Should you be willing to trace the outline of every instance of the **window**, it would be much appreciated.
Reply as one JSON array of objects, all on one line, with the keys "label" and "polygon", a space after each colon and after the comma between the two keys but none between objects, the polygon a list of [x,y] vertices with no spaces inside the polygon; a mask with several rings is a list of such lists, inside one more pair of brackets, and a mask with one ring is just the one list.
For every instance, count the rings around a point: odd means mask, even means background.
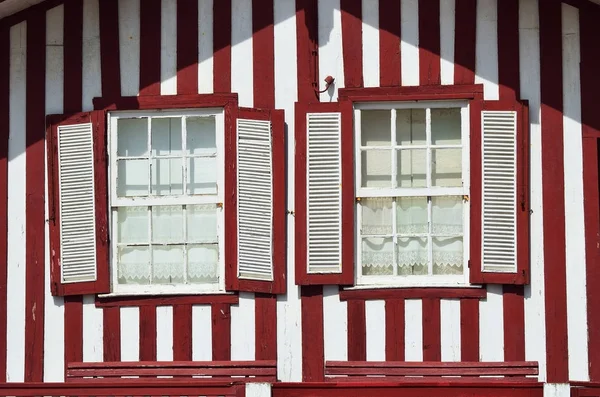
[{"label": "window", "polygon": [[469,194],[468,106],[466,102],[458,103],[439,102],[422,103],[355,104],[354,116],[355,142],[355,172],[357,235],[357,284],[453,284],[466,282],[468,244],[469,206],[467,198]]}]

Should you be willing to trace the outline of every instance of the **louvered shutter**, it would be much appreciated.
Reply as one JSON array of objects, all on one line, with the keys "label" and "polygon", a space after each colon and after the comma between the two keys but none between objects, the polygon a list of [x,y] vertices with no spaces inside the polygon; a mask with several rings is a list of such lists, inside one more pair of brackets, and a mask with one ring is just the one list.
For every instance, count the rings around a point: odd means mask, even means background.
[{"label": "louvered shutter", "polygon": [[50,124],[48,151],[50,205],[51,215],[50,231],[52,290],[54,295],[72,295],[77,294],[109,292],[107,245],[106,210],[106,169],[104,141],[104,112],[92,112],[69,116],[52,116],[48,119],[65,119]]}]

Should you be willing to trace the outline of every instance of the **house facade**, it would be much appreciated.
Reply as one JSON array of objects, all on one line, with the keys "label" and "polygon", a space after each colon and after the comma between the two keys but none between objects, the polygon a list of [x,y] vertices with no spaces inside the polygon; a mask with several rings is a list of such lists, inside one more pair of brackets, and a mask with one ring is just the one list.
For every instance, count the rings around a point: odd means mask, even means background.
[{"label": "house facade", "polygon": [[12,0],[6,0],[0,25],[0,382],[66,382],[69,363],[228,361],[275,361],[278,383],[329,382],[340,362],[479,363],[529,363],[545,396],[566,396],[576,387],[600,382],[600,279],[596,274],[600,242],[598,170],[600,111],[596,108],[600,65],[599,38],[600,5],[588,0],[85,0],[46,0],[19,11]]}]

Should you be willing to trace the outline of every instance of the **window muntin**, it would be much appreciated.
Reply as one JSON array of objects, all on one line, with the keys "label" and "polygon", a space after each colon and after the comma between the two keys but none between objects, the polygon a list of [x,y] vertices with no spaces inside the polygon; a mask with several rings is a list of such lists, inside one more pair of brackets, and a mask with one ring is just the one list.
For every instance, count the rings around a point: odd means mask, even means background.
[{"label": "window muntin", "polygon": [[357,284],[430,285],[464,284],[467,280],[468,224],[469,165],[468,146],[468,107],[466,102],[375,103],[356,104],[354,114],[355,136],[355,164],[357,207]]},{"label": "window muntin", "polygon": [[110,113],[110,160],[111,262],[113,293],[182,293],[224,290],[223,237],[224,220],[223,210],[224,158],[223,154],[224,118],[223,109],[204,109],[191,111],[177,111]]}]

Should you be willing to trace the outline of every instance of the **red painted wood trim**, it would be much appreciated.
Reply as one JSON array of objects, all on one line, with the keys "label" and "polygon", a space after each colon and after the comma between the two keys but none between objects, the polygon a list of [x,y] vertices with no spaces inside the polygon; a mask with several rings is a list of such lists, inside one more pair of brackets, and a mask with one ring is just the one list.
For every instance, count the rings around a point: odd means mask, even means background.
[{"label": "red painted wood trim", "polygon": [[300,286],[301,300],[302,348],[302,382],[322,382],[324,379],[324,335],[323,312],[323,286]]},{"label": "red painted wood trim", "polygon": [[417,100],[462,99],[473,99],[483,94],[483,85],[479,84],[466,84],[464,85],[443,85],[421,86],[391,87],[348,88],[343,88],[339,89],[339,95],[341,101],[347,99],[353,102],[364,101],[412,101]]},{"label": "red painted wood trim", "polygon": [[228,105],[237,105],[238,94],[196,94],[192,95],[137,96],[129,97],[98,97],[93,99],[94,109],[107,111],[114,110],[144,110],[161,109],[184,108],[225,107],[227,111]]},{"label": "red painted wood trim", "polygon": [[379,0],[379,45],[380,75],[380,86],[384,87],[401,86],[401,57],[400,53],[401,29],[401,2],[394,0]]},{"label": "red painted wood trim", "polygon": [[32,15],[40,13],[44,13],[49,10],[64,3],[66,0],[46,0],[39,3],[17,12],[13,14],[0,19],[0,29],[9,29],[13,26],[29,19]]},{"label": "red painted wood trim", "polygon": [[275,295],[257,293],[254,300],[255,304],[255,358],[258,360],[277,360],[277,300]]},{"label": "red painted wood trim", "polygon": [[519,38],[519,0],[507,0],[497,4],[498,48],[498,65],[499,95],[501,100],[516,100],[520,99]]},{"label": "red painted wood trim", "polygon": [[85,369],[69,369],[69,376],[72,378],[80,378],[97,377],[110,378],[115,382],[120,382],[120,377],[127,376],[138,376],[143,377],[140,382],[147,382],[151,379],[145,379],[146,377],[163,376],[194,376],[198,375],[209,376],[225,376],[229,377],[236,376],[247,376],[270,377],[274,380],[276,372],[276,367],[269,368],[241,367],[226,368],[220,367],[201,367],[195,366],[171,368],[168,364],[160,368],[154,367],[146,367],[143,362],[140,366],[122,368],[120,367],[114,367],[109,365],[103,368]]},{"label": "red painted wood trim", "polygon": [[169,295],[154,297],[125,296],[101,297],[96,297],[96,307],[130,307],[153,306],[167,306],[179,304],[187,305],[185,304],[196,305],[217,303],[238,304],[239,298],[237,294],[201,294],[197,295]]},{"label": "red painted wood trim", "polygon": [[220,0],[213,3],[213,21],[218,21],[218,23],[213,23],[213,69],[218,72],[213,73],[213,89],[215,93],[227,93],[231,92],[231,49],[232,11],[231,0]]},{"label": "red painted wood trim", "polygon": [[121,87],[119,44],[118,19],[118,0],[104,0],[99,2],[99,18],[100,40],[101,66],[101,77],[102,93],[103,97],[112,98],[120,97]]},{"label": "red painted wood trim", "polygon": [[65,370],[69,363],[74,362],[78,362],[83,360],[83,305],[82,296],[68,296],[64,298],[64,309],[65,307],[64,320],[65,324],[64,329],[64,336],[65,340],[64,351],[64,358]]},{"label": "red painted wood trim", "polygon": [[553,0],[539,5],[540,25],[540,63],[545,66],[541,69],[541,111],[542,133],[542,190],[544,214],[543,220],[544,236],[544,257],[545,307],[551,309],[546,311],[546,342],[547,382],[558,383],[568,382],[568,368],[567,315],[565,244],[565,218],[555,214],[565,214],[564,189],[563,118],[562,110],[563,106],[562,78],[562,16],[561,1]]},{"label": "red painted wood trim", "polygon": [[521,285],[503,285],[503,309],[504,329],[504,361],[519,361],[525,359],[525,336],[524,303],[524,287]]},{"label": "red painted wood trim", "polygon": [[[7,313],[7,270],[8,262],[7,253],[8,249],[7,244],[8,214],[8,147],[10,126],[9,117],[9,108],[10,98],[9,94],[10,80],[10,29],[0,26],[0,313]],[[6,336],[7,334],[7,316],[0,316],[0,382],[6,382],[6,376],[7,358],[6,354],[7,342]]]},{"label": "red painted wood trim", "polygon": [[103,308],[103,357],[104,361],[120,361],[121,351],[120,338],[121,340],[120,323],[120,308],[116,307]]},{"label": "red painted wood trim", "polygon": [[192,360],[192,305],[188,304],[177,304],[173,306],[173,360],[178,361]]},{"label": "red painted wood trim", "polygon": [[148,305],[139,307],[139,361],[156,361],[156,356],[157,333],[156,312],[156,306],[152,305]]},{"label": "red painted wood trim", "polygon": [[420,85],[437,85],[441,84],[440,44],[440,0],[429,0],[426,5],[421,3],[418,9],[419,41],[419,67]]},{"label": "red painted wood trim", "polygon": [[470,300],[462,299],[460,303],[460,319],[461,341],[461,360],[468,361],[479,361],[479,302],[476,300]]},{"label": "red painted wood trim", "polygon": [[224,243],[225,251],[225,286],[227,290],[235,290],[239,288],[238,269],[238,237],[237,208],[238,204],[237,199],[237,122],[236,122],[238,111],[237,106],[233,111],[225,114],[225,136],[224,140],[225,150],[225,168],[224,185],[225,193],[224,204],[225,214],[224,219],[225,239]]},{"label": "red painted wood trim", "polygon": [[363,87],[363,69],[362,48],[363,44],[362,35],[362,4],[361,0],[345,0],[340,3],[342,40],[342,45],[344,72],[344,87]]},{"label": "red painted wood trim", "polygon": [[177,0],[177,85],[177,90],[178,94],[193,94],[198,93],[198,0]]},{"label": "red painted wood trim", "polygon": [[348,361],[332,361],[325,362],[327,373],[340,374],[342,370],[362,371],[369,374],[374,371],[389,370],[410,370],[415,369],[428,370],[433,375],[446,375],[450,371],[466,371],[476,370],[480,371],[480,375],[484,375],[491,374],[495,371],[528,371],[527,374],[537,374],[538,366],[538,361],[492,362],[478,362],[462,361],[458,362],[426,361],[421,362],[411,361],[356,361],[352,360]]},{"label": "red painted wood trim", "polygon": [[158,369],[169,368],[173,369],[198,368],[203,368],[220,369],[227,368],[246,369],[250,371],[255,369],[264,372],[264,369],[268,369],[273,370],[277,364],[276,360],[261,360],[231,361],[193,361],[189,360],[167,361],[151,361],[147,362],[123,362],[119,361],[113,362],[77,362],[69,364],[68,368],[72,370],[95,369],[99,370],[114,369],[126,369],[145,368]]},{"label": "red painted wood trim", "polygon": [[45,125],[44,121],[45,109],[46,20],[46,14],[41,12],[31,15],[27,22],[27,48],[26,87],[26,169],[31,171],[26,173],[26,215],[25,238],[26,247],[25,268],[25,363],[24,381],[28,382],[43,381],[44,343],[44,326],[45,256],[45,177],[42,171],[45,167]]},{"label": "red painted wood trim", "polygon": [[362,361],[366,360],[367,353],[366,338],[366,324],[365,301],[353,300],[348,302],[347,306],[348,326],[348,360],[357,361]]},{"label": "red painted wood trim", "polygon": [[389,288],[367,289],[346,289],[340,291],[340,300],[344,301],[359,300],[418,299],[423,298],[436,299],[483,299],[487,296],[484,288],[426,288]]},{"label": "red painted wood trim", "polygon": [[385,331],[386,339],[385,343],[386,349],[386,361],[403,361],[405,357],[405,299],[385,299]]},{"label": "red painted wood trim", "polygon": [[455,69],[454,70],[454,84],[473,84],[475,80],[476,48],[476,22],[477,18],[476,14],[477,4],[477,0],[456,0],[455,5],[455,33],[454,56]]},{"label": "red painted wood trim", "polygon": [[230,305],[226,304],[212,304],[211,307],[212,335],[212,360],[230,360],[231,354],[231,320]]},{"label": "red painted wood trim", "polygon": [[423,361],[441,361],[441,323],[440,300],[439,298],[422,299],[422,315],[423,349]]},{"label": "red painted wood trim", "polygon": [[161,63],[158,61],[161,57],[161,0],[145,0],[140,3],[140,64],[139,91],[141,96],[150,95],[160,95],[161,69]]},{"label": "red painted wood trim", "polygon": [[274,57],[274,0],[252,0],[252,29],[253,51],[253,85],[254,89],[253,94],[254,102],[253,106],[259,108],[275,108],[275,86]]},{"label": "red painted wood trim", "polygon": [[318,61],[318,0],[296,0],[296,34],[297,56],[297,78],[298,100],[300,102],[318,101],[319,97],[315,90],[319,74]]},{"label": "red painted wood trim", "polygon": [[83,2],[70,0],[65,2],[64,7],[64,20],[69,22],[64,24],[64,77],[64,98],[63,113],[81,112],[83,87],[82,82],[82,73],[83,75],[82,63],[83,43],[82,45],[83,25]]}]

